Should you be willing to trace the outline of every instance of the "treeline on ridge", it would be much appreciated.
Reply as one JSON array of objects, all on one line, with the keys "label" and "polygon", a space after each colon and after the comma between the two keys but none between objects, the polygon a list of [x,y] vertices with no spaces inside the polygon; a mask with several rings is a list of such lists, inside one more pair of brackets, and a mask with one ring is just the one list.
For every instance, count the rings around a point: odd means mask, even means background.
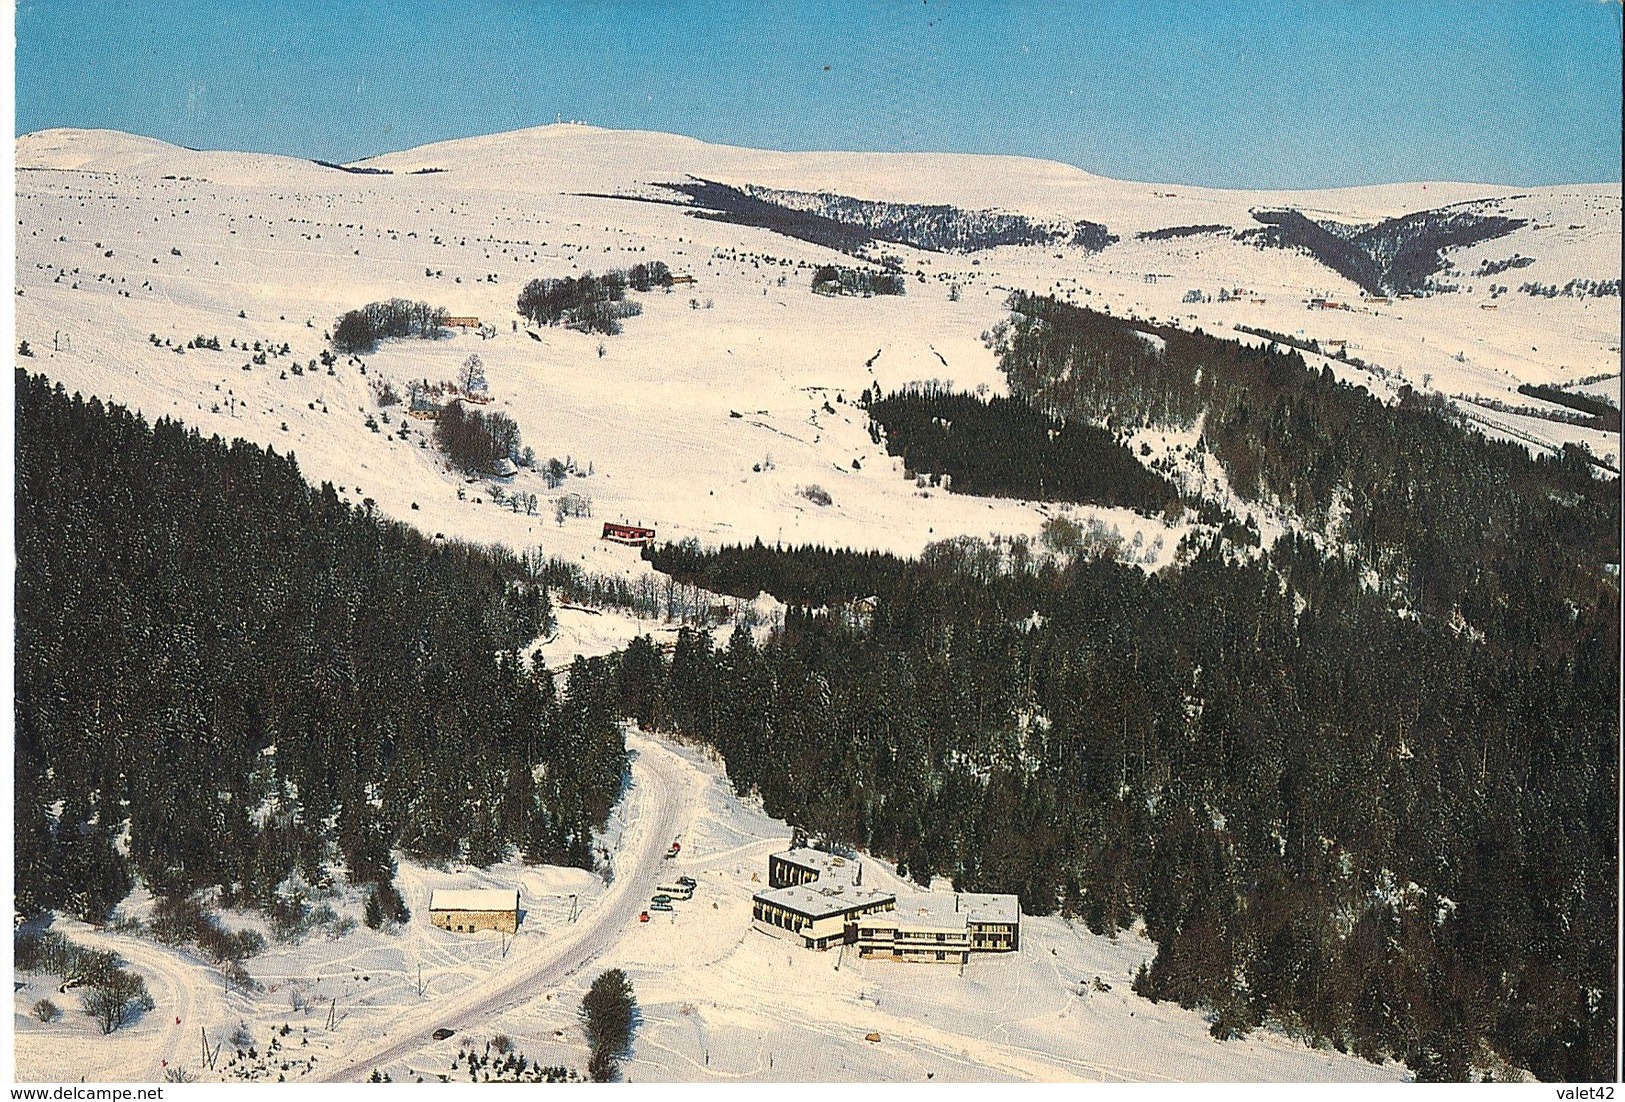
[{"label": "treeline on ridge", "polygon": [[[947,205],[925,205],[864,200],[833,193],[810,193],[748,185],[741,188],[690,176],[685,181],[659,184],[659,188],[686,196],[695,209],[688,211],[692,217],[760,228],[860,257],[881,243],[893,242],[932,252],[972,252],[1004,245],[1072,246],[1096,252],[1119,239],[1104,225],[1084,220],[1035,221],[1022,215],[990,210],[967,210]],[[689,205],[676,201],[636,195],[597,195],[602,198],[667,205]]]},{"label": "treeline on ridge", "polygon": [[1567,281],[1562,287],[1537,281],[1521,283],[1518,290],[1522,293],[1549,298],[1554,298],[1559,296],[1579,298],[1594,297],[1619,297],[1621,281],[1617,278],[1599,280],[1587,278],[1578,278]]},{"label": "treeline on ridge", "polygon": [[1561,390],[1554,387],[1528,384],[1520,384],[1516,391],[1520,394],[1564,406],[1587,416],[1586,427],[1617,433],[1621,432],[1621,412],[1619,408],[1603,399],[1576,392]]},{"label": "treeline on ridge", "polygon": [[1189,236],[1216,234],[1228,234],[1232,232],[1231,227],[1224,224],[1195,224],[1160,228],[1136,233],[1136,240],[1156,241],[1169,240]]},{"label": "treeline on ridge", "polygon": [[[1594,478],[1586,455],[1575,448],[1556,456],[1531,457],[1521,444],[1493,441],[1452,421],[1442,401],[1402,388],[1398,405],[1387,406],[1362,388],[1338,382],[1330,370],[1311,371],[1296,351],[1255,348],[1196,332],[1131,323],[1038,296],[1017,293],[1011,299],[1012,316],[988,334],[1014,394],[1066,417],[1102,418],[1109,426],[1202,426],[1203,439],[1243,501],[1276,502],[1357,555],[1374,570],[1382,590],[1398,603],[1447,620],[1459,617],[1498,640],[1541,639],[1543,625],[1563,619],[1565,600],[1591,609],[1617,597],[1617,582],[1603,567],[1618,560],[1619,482]],[[1162,338],[1161,350],[1146,344],[1142,329]]]},{"label": "treeline on ridge", "polygon": [[995,396],[985,401],[969,393],[952,393],[928,387],[895,392],[867,404],[872,436],[878,441],[883,429],[888,454],[902,457],[911,478],[915,473],[949,478],[948,488],[954,493],[1122,506],[1152,512],[1175,504],[1178,496],[1166,479],[1146,468],[1107,430],[1077,419],[1063,421],[1034,408],[1026,399]]},{"label": "treeline on ridge", "polygon": [[591,866],[590,837],[617,798],[626,759],[605,662],[580,662],[563,697],[522,665],[517,652],[548,627],[551,607],[534,563],[503,552],[436,540],[340,501],[332,485],[309,487],[294,460],[240,441],[206,438],[167,417],[152,424],[116,405],[72,397],[40,375],[16,379],[17,469],[15,835],[17,908],[26,916],[53,909],[102,922],[139,877],[159,896],[178,897],[212,887],[227,904],[285,909],[304,887],[332,883],[339,865],[351,884],[370,885],[368,916],[403,913],[391,882],[394,847],[427,860],[460,859],[484,865],[519,851],[526,859]]},{"label": "treeline on ridge", "polygon": [[832,192],[806,192],[746,185],[743,191],[751,197],[784,209],[813,214],[839,224],[866,228],[876,240],[899,243],[926,251],[968,253],[1008,245],[1051,246],[1062,244],[1097,252],[1119,239],[1102,224],[1081,220],[1036,221],[1020,214],[994,210],[970,210],[946,204],[915,204],[861,199]]}]

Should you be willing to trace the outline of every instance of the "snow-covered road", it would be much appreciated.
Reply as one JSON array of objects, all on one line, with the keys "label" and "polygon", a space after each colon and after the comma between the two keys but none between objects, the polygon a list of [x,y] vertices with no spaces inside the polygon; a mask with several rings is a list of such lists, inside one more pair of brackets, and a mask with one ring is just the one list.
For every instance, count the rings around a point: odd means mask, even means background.
[{"label": "snow-covered road", "polygon": [[686,830],[695,811],[691,788],[683,783],[684,762],[661,744],[628,731],[627,744],[633,754],[627,825],[614,858],[615,879],[609,890],[558,938],[511,962],[487,982],[478,983],[443,1000],[433,1000],[404,1012],[372,1041],[318,1070],[317,1079],[340,1082],[366,1080],[375,1068],[387,1067],[431,1043],[431,1033],[442,1026],[462,1033],[568,979],[617,942],[633,924],[662,874],[666,847]]},{"label": "snow-covered road", "polygon": [[119,1031],[118,1042],[76,1048],[71,1077],[55,1062],[56,1053],[31,1048],[19,1054],[17,1073],[20,1080],[83,1079],[94,1082],[128,1082],[159,1081],[166,1068],[182,1066],[199,1058],[199,1026],[227,1014],[227,1000],[214,974],[201,982],[199,975],[207,966],[186,950],[159,944],[142,938],[63,919],[56,928],[88,948],[116,952],[129,968],[145,980],[156,1007]]}]

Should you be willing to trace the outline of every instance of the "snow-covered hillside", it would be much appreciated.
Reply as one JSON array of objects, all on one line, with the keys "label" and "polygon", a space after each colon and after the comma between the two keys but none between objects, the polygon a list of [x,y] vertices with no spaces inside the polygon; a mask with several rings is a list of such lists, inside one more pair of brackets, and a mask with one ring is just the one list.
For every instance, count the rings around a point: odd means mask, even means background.
[{"label": "snow-covered hillside", "polygon": [[[982,340],[1012,287],[1052,292],[1072,302],[1224,332],[1237,324],[1332,343],[1387,372],[1386,381],[1529,408],[1513,391],[1520,382],[1560,383],[1617,370],[1618,299],[1519,294],[1517,285],[1618,277],[1619,187],[1513,189],[1463,184],[1415,184],[1310,193],[1231,192],[1109,181],[1067,166],[1019,158],[904,154],[773,153],[707,145],[684,137],[563,125],[449,142],[372,159],[352,171],[269,155],[192,151],[116,132],[52,130],[17,139],[18,336],[35,354],[22,362],[76,389],[295,453],[307,475],[429,531],[563,553],[598,572],[641,571],[634,552],[595,539],[604,519],[656,525],[662,539],[810,541],[911,552],[950,535],[1036,534],[1045,515],[1022,502],[974,500],[916,488],[870,438],[852,400],[866,388],[933,379],[999,392],[1004,382]],[[761,229],[692,217],[682,207],[602,196],[673,196],[651,186],[690,178],[917,204],[939,203],[1101,223],[1120,239],[1102,250],[1009,245],[964,255],[886,245],[910,276],[905,297],[833,298],[811,294],[809,266],[839,259],[830,249]],[[1319,219],[1359,224],[1480,198],[1526,226],[1448,257],[1459,292],[1376,304],[1313,256],[1213,233],[1141,239],[1135,235],[1180,226],[1257,227],[1250,210],[1293,208]],[[527,471],[501,491],[539,496],[535,515],[494,504],[489,486],[450,473],[400,407],[378,408],[375,385],[451,380],[470,352],[484,359],[496,408],[512,416],[539,457],[569,458],[583,475],[554,490]],[[696,281],[667,294],[634,295],[645,310],[614,338],[520,325],[514,302],[524,282],[659,260]],[[390,342],[365,359],[295,374],[328,347],[323,335],[342,311],[398,295],[492,324],[495,336]],[[1548,446],[1572,438],[1617,459],[1618,437],[1528,415],[1470,408],[1495,431]],[[1122,510],[1089,510],[1125,533],[1172,550],[1180,533]],[[592,516],[555,523],[551,501],[569,490],[592,498]],[[174,350],[196,336],[219,337],[224,350]],[[1483,278],[1466,274],[1517,256],[1520,266]],[[829,506],[803,496],[810,485],[828,492]],[[1318,295],[1350,309],[1308,309]]]},{"label": "snow-covered hillside", "polygon": [[[598,539],[605,520],[657,527],[661,541],[814,543],[913,554],[946,537],[1034,536],[1060,511],[1096,531],[1115,529],[1147,568],[1171,561],[1185,526],[1123,510],[965,497],[915,483],[871,436],[858,396],[926,381],[998,394],[1006,383],[983,336],[1004,317],[1007,293],[1023,288],[1127,317],[1320,347],[1305,359],[1390,399],[1405,385],[1446,395],[1488,432],[1543,450],[1578,441],[1618,467],[1619,435],[1572,424],[1572,410],[1516,392],[1521,383],[1618,391],[1619,297],[1588,292],[1620,274],[1620,186],[1524,188],[1437,182],[1298,193],[1235,192],[1107,180],[1068,166],[1021,158],[912,154],[778,153],[715,146],[676,136],[561,125],[426,146],[343,167],[257,154],[193,151],[117,132],[54,130],[17,138],[17,362],[74,390],[295,454],[305,475],[428,533],[559,554],[592,573],[648,577],[637,550]],[[1393,1079],[1404,1073],[1266,1033],[1225,1045],[1211,1040],[1202,1015],[1132,997],[1129,978],[1155,948],[1142,937],[1097,938],[1058,918],[1029,919],[1021,955],[948,971],[862,964],[791,948],[749,929],[752,878],[791,829],[731,794],[718,765],[697,751],[631,733],[636,781],[602,841],[613,849],[680,818],[686,846],[680,866],[703,885],[693,904],[648,923],[595,927],[589,961],[630,971],[645,1015],[627,1075],[634,1079]],[[115,931],[67,927],[70,936],[116,949],[149,979],[158,1008],[130,1031],[104,1040],[83,1019],[41,1025],[24,1016],[43,987],[17,995],[19,1070],[57,1078],[65,1054],[91,1078],[157,1078],[164,1060],[194,1064],[200,1026],[217,1038],[240,1022],[262,1043],[289,1021],[290,1078],[366,1063],[376,1044],[394,1078],[451,1074],[457,1047],[504,1031],[533,1059],[585,1066],[574,1010],[592,974],[549,957],[579,909],[614,913],[628,902],[587,874],[503,865],[482,873],[404,864],[400,880],[419,919],[394,937],[367,931],[274,948],[250,966],[265,990],[227,992],[200,958]],[[812,241],[695,214],[667,184],[686,182],[1025,216],[1034,223],[1104,226],[1110,244],[1005,245],[961,254],[880,241],[907,279],[904,296],[834,297],[811,292],[816,265],[858,262]],[[1267,241],[1257,213],[1295,212],[1336,242],[1404,217],[1462,204],[1512,227],[1474,245],[1444,249],[1430,279],[1457,289],[1421,297],[1366,293],[1312,252]],[[559,486],[531,468],[505,479],[463,477],[429,444],[429,425],[379,395],[454,380],[471,354],[482,358],[494,410],[512,416],[536,457],[569,467]],[[616,337],[525,325],[514,305],[524,283],[661,261],[680,277],[672,290],[629,294],[643,309]],[[428,930],[420,918],[434,886],[519,882],[533,919],[512,948]],[[322,364],[340,313],[399,296],[482,324]],[[598,609],[561,608],[556,635],[534,644],[549,669],[667,628]],[[1197,455],[1199,432],[1154,429],[1130,437],[1142,461],[1179,458],[1181,484],[1211,500],[1236,504],[1221,469]],[[477,1025],[432,1045],[447,997]],[[1254,521],[1271,537],[1292,519],[1265,502]],[[481,986],[540,979],[482,1003]],[[276,1078],[259,1057],[233,1069]],[[317,999],[346,1012],[328,1029]],[[1361,255],[1393,261],[1387,238]]]}]

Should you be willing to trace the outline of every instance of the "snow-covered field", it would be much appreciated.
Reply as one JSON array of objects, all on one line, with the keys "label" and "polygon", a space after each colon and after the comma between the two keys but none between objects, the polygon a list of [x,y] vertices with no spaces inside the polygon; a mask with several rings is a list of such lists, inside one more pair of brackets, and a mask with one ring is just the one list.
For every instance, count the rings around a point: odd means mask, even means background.
[{"label": "snow-covered field", "polygon": [[[15,993],[18,1078],[117,1080],[159,1079],[166,1067],[181,1066],[200,1080],[362,1080],[376,1068],[396,1081],[467,1079],[450,1067],[459,1048],[504,1036],[531,1061],[584,1069],[588,1053],[576,1012],[587,985],[603,968],[622,967],[632,979],[643,1017],[624,1076],[631,1081],[782,1080],[1393,1081],[1405,1073],[1265,1031],[1239,1041],[1215,1042],[1203,1014],[1133,996],[1131,975],[1155,950],[1143,936],[1099,937],[1060,917],[1024,917],[1019,954],[975,957],[966,967],[862,961],[838,951],[810,952],[751,928],[750,896],[766,884],[767,855],[788,845],[792,828],[733,794],[719,763],[703,750],[631,733],[634,784],[603,837],[619,871],[612,886],[580,870],[514,867],[430,869],[403,862],[399,882],[415,917],[393,934],[359,929],[334,942],[317,933],[299,945],[275,945],[249,962],[259,993],[224,992],[220,973],[192,954],[126,935],[66,926],[73,939],[117,950],[148,979],[157,1007],[138,1023],[105,1038],[73,1007],[76,995],[46,992],[39,979]],[[519,885],[525,914],[519,936],[450,934],[428,926],[427,896],[435,886]],[[635,919],[653,879],[685,874],[699,882],[694,899],[646,924]],[[202,1065],[200,1028],[216,1044],[244,1025],[257,1056],[238,1058],[228,1039],[213,1072]],[[883,862],[865,858],[865,883],[917,892]],[[57,1001],[65,1016],[43,1026],[26,1013],[43,992]],[[659,858],[669,834],[684,842],[677,861]],[[253,924],[251,916],[227,914],[228,926]],[[438,1042],[429,1035],[442,1025],[458,1032]]]},{"label": "snow-covered field", "polygon": [[[594,573],[641,575],[637,552],[595,539],[605,519],[657,526],[662,540],[816,542],[913,554],[945,536],[1036,535],[1045,515],[1031,503],[967,498],[915,487],[870,436],[852,400],[872,383],[887,389],[932,379],[1001,392],[1004,381],[980,336],[1001,318],[1009,288],[1049,291],[1075,302],[1227,334],[1238,324],[1333,342],[1390,373],[1380,393],[1402,385],[1529,405],[1513,392],[1520,382],[1557,383],[1618,370],[1618,300],[1502,295],[1486,310],[1487,288],[1375,306],[1310,257],[1209,235],[1141,242],[1135,232],[1180,224],[1251,225],[1250,208],[1291,205],[1356,221],[1494,195],[1530,225],[1452,258],[1459,270],[1512,254],[1535,258],[1502,281],[1617,277],[1619,187],[1545,188],[1521,195],[1482,185],[1404,185],[1314,193],[1225,192],[1108,181],[1062,165],[1017,158],[761,152],[568,124],[425,147],[368,161],[396,175],[358,175],[278,156],[190,151],[116,132],[52,130],[17,139],[17,334],[35,353],[21,362],[76,389],[296,454],[306,475],[426,530],[567,556]],[[904,297],[832,298],[811,294],[809,266],[840,259],[829,250],[762,230],[687,217],[680,208],[580,195],[629,193],[688,176],[916,202],[944,202],[1102,221],[1123,240],[1094,255],[1072,247],[1003,247],[968,256],[895,248],[911,278]],[[450,473],[400,407],[378,408],[374,385],[449,381],[474,352],[485,362],[495,408],[512,416],[539,457],[569,459],[581,473],[553,491],[531,470],[499,489],[539,497],[535,515],[496,504],[490,486]],[[519,326],[514,304],[523,282],[659,260],[698,281],[668,294],[631,295],[645,310],[612,338]],[[338,313],[398,295],[492,324],[496,335],[386,342],[376,354],[305,374]],[[1104,523],[1172,550],[1182,533],[1122,510],[1090,509]],[[1618,437],[1543,422],[1536,447],[1576,438],[1617,459]],[[592,516],[555,522],[553,501],[568,491],[591,498]],[[220,337],[224,351],[173,350],[195,336]],[[1331,295],[1352,310],[1308,310],[1310,295]],[[288,351],[252,365],[254,343]],[[829,493],[824,507],[801,494],[811,485]],[[1247,290],[1237,301],[1217,302],[1219,288]],[[1194,288],[1215,301],[1180,302]]]},{"label": "snow-covered field", "polygon": [[[648,578],[637,550],[597,539],[606,519],[658,527],[661,540],[811,542],[912,554],[945,537],[1036,536],[1057,506],[959,496],[916,486],[870,437],[856,396],[929,380],[998,394],[1005,382],[981,336],[1002,318],[1008,290],[1021,287],[1124,315],[1230,334],[1238,324],[1345,346],[1385,376],[1330,360],[1338,374],[1390,396],[1402,385],[1529,408],[1519,383],[1562,384],[1619,370],[1619,299],[1491,295],[1482,262],[1534,258],[1495,283],[1618,278],[1621,194],[1617,184],[1514,190],[1467,184],[1414,184],[1312,193],[1244,193],[1111,181],[1069,167],[1019,158],[752,152],[662,135],[565,125],[430,146],[371,160],[395,175],[361,175],[276,156],[191,151],[111,131],[49,131],[17,138],[17,336],[33,353],[17,361],[77,391],[295,454],[306,476],[430,533],[564,556],[591,574]],[[17,1072],[23,1078],[156,1079],[178,1063],[197,1075],[363,1078],[376,1065],[396,1079],[445,1075],[460,1044],[506,1033],[531,1060],[586,1067],[575,1007],[597,969],[619,964],[631,973],[645,1015],[627,1077],[649,1079],[1383,1079],[1402,1073],[1266,1033],[1220,1045],[1200,1015],[1132,997],[1128,978],[1154,948],[1141,937],[1098,938],[1057,918],[1027,919],[1020,955],[947,970],[863,962],[799,950],[749,929],[749,897],[791,829],[731,795],[717,765],[698,752],[634,734],[634,782],[604,838],[623,874],[611,885],[580,871],[499,866],[483,872],[402,864],[399,881],[415,916],[403,930],[275,944],[249,964],[261,992],[230,991],[199,956],[116,931],[64,926],[75,939],[118,950],[149,982],[158,1009],[107,1039],[75,1008],[77,996],[30,984],[16,993]],[[761,230],[687,217],[680,208],[601,198],[687,177],[919,203],[946,203],[1104,222],[1121,240],[1103,251],[1007,246],[968,256],[894,248],[910,276],[905,297],[829,298],[810,293],[810,266],[842,259],[826,249]],[[1211,235],[1137,241],[1136,232],[1183,225],[1252,226],[1251,208],[1289,206],[1355,223],[1490,196],[1530,224],[1499,240],[1452,254],[1461,293],[1376,304],[1308,256]],[[400,406],[379,407],[375,388],[452,380],[471,353],[483,359],[493,399],[540,457],[568,460],[576,472],[554,489],[534,470],[499,485],[453,473]],[[669,293],[631,294],[644,308],[615,338],[522,326],[514,302],[524,282],[659,260],[697,281]],[[388,342],[374,354],[311,370],[339,313],[391,296],[423,301],[494,326],[494,335]],[[425,923],[432,888],[518,883],[528,915],[517,939],[445,935]],[[549,669],[670,627],[609,612],[561,608],[556,635],[537,644]],[[1578,440],[1618,465],[1619,436],[1462,402],[1487,429],[1542,450]],[[1123,510],[1073,506],[1072,519],[1116,529],[1148,569],[1170,561],[1185,528]],[[629,921],[648,878],[670,870],[701,882],[694,901],[647,925]],[[199,1028],[215,1043],[243,1024],[257,1053],[201,1069]],[[685,840],[682,860],[649,870],[644,861],[672,824]],[[1190,455],[1195,433],[1138,435],[1158,455]],[[591,498],[591,516],[555,520],[554,502],[567,492]],[[47,995],[66,1013],[44,1026],[26,1012]],[[536,512],[500,505],[495,493],[538,497]],[[1185,471],[1222,499],[1222,471]],[[1309,310],[1312,296],[1332,296],[1349,310]],[[327,902],[355,918],[360,900],[341,894]],[[183,347],[198,336],[219,337],[223,351]],[[441,1023],[460,1032],[442,1043],[427,1038]],[[1259,509],[1267,533],[1285,521]]]},{"label": "snow-covered field", "polygon": [[[271,948],[247,962],[259,992],[228,989],[224,975],[193,948],[172,948],[142,936],[58,920],[52,928],[89,947],[117,952],[146,982],[157,1007],[134,1023],[104,1038],[91,1018],[80,1012],[83,989],[60,992],[53,976],[23,975],[15,995],[16,1074],[19,1080],[157,1081],[169,1067],[184,1067],[200,1080],[257,1081],[300,1078],[320,1073],[342,1032],[358,1038],[394,1019],[403,1008],[461,992],[567,925],[573,906],[586,907],[603,892],[602,880],[581,870],[506,864],[484,869],[432,869],[402,861],[396,882],[414,913],[412,921],[391,934],[359,926],[337,939],[319,928],[298,944],[278,944],[257,915],[229,911],[221,916],[228,929],[251,928],[263,931]],[[525,913],[521,933],[507,945],[499,938],[458,937],[428,925],[428,897],[435,887],[479,887],[519,885]],[[362,900],[349,894],[326,902],[359,924]],[[63,1016],[43,1025],[29,1012],[40,998],[51,999]],[[229,1040],[239,1025],[247,1029],[256,1057],[238,1056]],[[223,1043],[214,1072],[203,1065],[201,1029],[212,1046]],[[149,917],[146,907],[126,907],[130,917]],[[330,1008],[338,1031],[326,1030]]]},{"label": "snow-covered field", "polygon": [[1580,385],[1572,389],[1577,393],[1603,399],[1618,407],[1621,400],[1621,378],[1617,374],[1606,379]]}]

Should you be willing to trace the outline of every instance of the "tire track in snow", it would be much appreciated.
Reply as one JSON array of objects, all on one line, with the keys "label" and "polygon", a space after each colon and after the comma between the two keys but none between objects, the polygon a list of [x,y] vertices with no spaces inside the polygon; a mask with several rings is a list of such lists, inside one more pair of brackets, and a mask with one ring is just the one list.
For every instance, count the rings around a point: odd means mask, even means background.
[{"label": "tire track in snow", "polygon": [[375,1069],[388,1068],[431,1044],[430,1031],[443,1027],[463,1033],[501,1012],[523,1004],[575,975],[622,938],[663,873],[665,847],[685,830],[693,815],[693,787],[682,774],[693,767],[654,741],[628,732],[628,745],[638,753],[632,767],[637,814],[623,838],[616,862],[616,880],[607,892],[583,913],[570,932],[497,974],[450,997],[410,1008],[379,1035],[389,1040],[363,1047],[317,1072],[315,1080],[343,1082],[364,1080]]},{"label": "tire track in snow", "polygon": [[142,1038],[141,1046],[120,1045],[117,1050],[121,1055],[140,1050],[144,1067],[133,1067],[123,1060],[101,1069],[79,1068],[80,1074],[110,1081],[160,1081],[164,1068],[186,1064],[196,1059],[198,1043],[194,1031],[226,1013],[225,999],[202,987],[210,968],[174,950],[136,938],[75,924],[63,928],[75,941],[97,949],[114,951],[147,982],[156,1008],[144,1014],[142,1019],[118,1031],[121,1040]]}]

